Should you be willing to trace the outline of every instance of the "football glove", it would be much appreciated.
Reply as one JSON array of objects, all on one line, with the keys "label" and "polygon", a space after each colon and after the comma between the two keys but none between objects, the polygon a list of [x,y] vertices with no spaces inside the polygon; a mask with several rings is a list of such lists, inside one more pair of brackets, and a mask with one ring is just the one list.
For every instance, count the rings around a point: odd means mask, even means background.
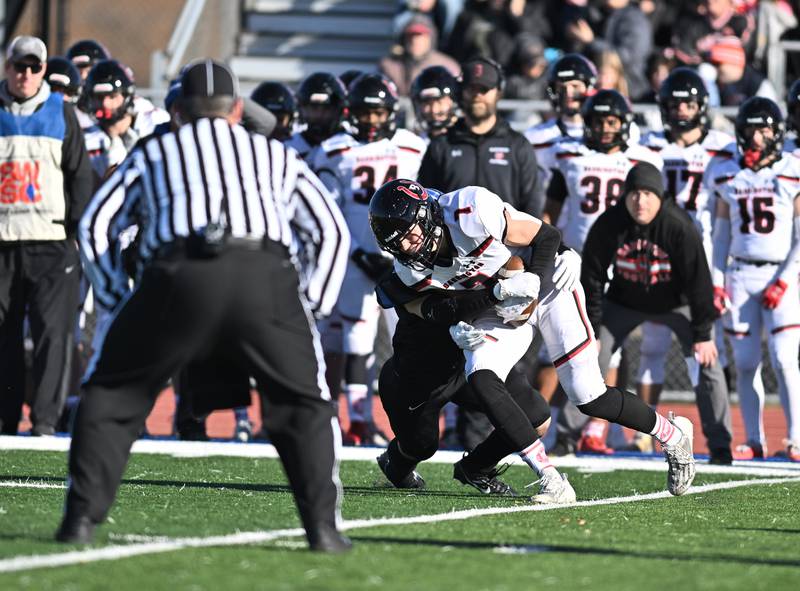
[{"label": "football glove", "polygon": [[725,288],[716,285],[713,289],[713,302],[714,306],[717,310],[720,315],[724,313],[728,308],[731,304],[729,296]]},{"label": "football glove", "polygon": [[581,257],[575,250],[568,249],[556,256],[553,277],[553,282],[556,289],[560,291],[565,291],[569,292],[575,289],[580,281],[581,265]]},{"label": "football glove", "polygon": [[358,268],[371,280],[376,281],[393,266],[393,260],[379,253],[366,252],[360,247],[355,249],[351,255],[351,258]]},{"label": "football glove", "polygon": [[495,305],[495,310],[499,317],[503,319],[504,324],[515,323],[521,323],[526,321],[530,318],[532,310],[531,305],[534,298],[522,297],[511,297]]},{"label": "football glove", "polygon": [[449,330],[451,337],[458,347],[464,350],[474,351],[485,342],[485,331],[474,327],[466,322],[460,321],[457,325],[450,326]]},{"label": "football glove", "polygon": [[529,272],[518,273],[507,279],[502,279],[497,282],[493,289],[493,294],[495,298],[502,301],[513,297],[517,297],[535,299],[538,297],[541,283],[539,276]]},{"label": "football glove", "polygon": [[777,279],[776,281],[765,289],[762,298],[762,306],[767,309],[772,310],[777,308],[788,286],[787,283],[780,279]]}]

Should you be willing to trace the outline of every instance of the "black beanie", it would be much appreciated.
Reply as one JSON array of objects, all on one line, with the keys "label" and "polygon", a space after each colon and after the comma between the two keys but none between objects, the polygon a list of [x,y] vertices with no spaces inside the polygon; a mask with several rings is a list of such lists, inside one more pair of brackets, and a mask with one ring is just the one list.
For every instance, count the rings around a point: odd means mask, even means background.
[{"label": "black beanie", "polygon": [[629,172],[625,181],[624,191],[625,195],[636,190],[646,190],[655,194],[662,200],[664,196],[664,186],[661,173],[654,165],[647,162],[638,162]]}]

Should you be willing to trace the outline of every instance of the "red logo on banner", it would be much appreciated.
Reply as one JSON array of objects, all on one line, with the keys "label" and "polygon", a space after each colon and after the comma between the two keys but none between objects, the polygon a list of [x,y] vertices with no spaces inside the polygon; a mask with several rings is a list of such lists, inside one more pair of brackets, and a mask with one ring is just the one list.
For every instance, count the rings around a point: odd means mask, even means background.
[{"label": "red logo on banner", "polygon": [[37,161],[27,161],[23,162],[13,161],[0,163],[0,203],[6,204],[21,203],[36,203],[42,200],[38,178],[40,165]]}]

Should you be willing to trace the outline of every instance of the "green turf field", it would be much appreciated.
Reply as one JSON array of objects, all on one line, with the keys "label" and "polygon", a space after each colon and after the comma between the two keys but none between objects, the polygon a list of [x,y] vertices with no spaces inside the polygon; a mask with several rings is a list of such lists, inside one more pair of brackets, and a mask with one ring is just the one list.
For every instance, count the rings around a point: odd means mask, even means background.
[{"label": "green turf field", "polygon": [[[583,589],[620,591],[630,589],[800,589],[800,476],[766,476],[744,471],[728,474],[699,473],[694,485],[699,492],[681,498],[661,497],[640,500],[630,497],[663,491],[665,471],[592,471],[567,469],[580,501],[600,500],[600,504],[531,512],[525,500],[488,498],[453,481],[449,464],[427,463],[420,468],[430,487],[425,493],[410,494],[375,485],[379,472],[372,461],[344,461],[340,471],[346,494],[342,510],[356,549],[346,556],[315,555],[306,550],[303,537],[265,534],[274,530],[295,530],[300,525],[280,466],[275,459],[224,457],[181,459],[160,455],[133,455],[110,522],[100,529],[97,543],[64,566],[17,570],[13,558],[39,556],[50,562],[77,548],[51,542],[64,495],[65,453],[2,450],[0,462],[0,589],[111,589],[116,590],[184,589],[421,590],[472,590]],[[521,491],[532,478],[527,468],[514,466],[505,474],[508,482]],[[100,560],[99,551],[114,554],[118,549],[139,555]],[[735,488],[717,490],[716,485],[737,481]],[[258,532],[252,545],[241,532]],[[487,508],[499,508],[496,514],[485,515]]]}]

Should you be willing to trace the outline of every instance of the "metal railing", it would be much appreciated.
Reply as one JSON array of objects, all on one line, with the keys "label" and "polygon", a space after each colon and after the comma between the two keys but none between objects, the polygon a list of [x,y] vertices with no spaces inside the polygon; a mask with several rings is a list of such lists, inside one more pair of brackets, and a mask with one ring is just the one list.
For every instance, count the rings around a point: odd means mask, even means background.
[{"label": "metal railing", "polygon": [[184,62],[184,57],[191,41],[206,5],[206,0],[186,0],[174,30],[165,50],[153,52],[151,59],[151,86],[157,88],[164,87],[173,78],[177,75]]}]

